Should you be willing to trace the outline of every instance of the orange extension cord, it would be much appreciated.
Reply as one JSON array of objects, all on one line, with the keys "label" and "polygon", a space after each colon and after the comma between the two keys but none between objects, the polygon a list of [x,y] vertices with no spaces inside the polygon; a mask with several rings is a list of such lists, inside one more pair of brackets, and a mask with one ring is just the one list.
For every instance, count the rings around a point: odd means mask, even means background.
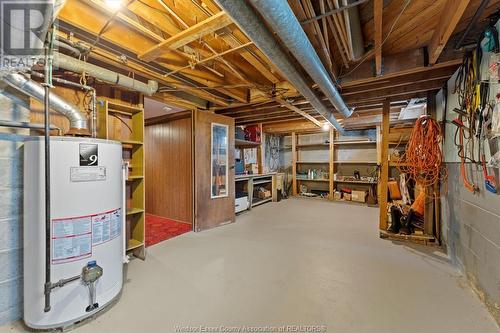
[{"label": "orange extension cord", "polygon": [[406,146],[406,150],[400,160],[400,171],[406,173],[419,184],[426,186],[431,186],[442,180],[446,179],[447,175],[447,171],[443,166],[443,157],[441,149],[442,136],[439,124],[429,116],[421,116],[416,122],[409,141]]}]

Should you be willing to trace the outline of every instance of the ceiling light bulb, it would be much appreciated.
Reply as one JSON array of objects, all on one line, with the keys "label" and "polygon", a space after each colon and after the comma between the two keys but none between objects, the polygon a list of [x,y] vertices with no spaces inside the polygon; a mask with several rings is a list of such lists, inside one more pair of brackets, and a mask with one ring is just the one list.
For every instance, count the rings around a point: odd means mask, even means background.
[{"label": "ceiling light bulb", "polygon": [[122,6],[122,0],[106,0],[105,2],[108,7],[114,10],[119,10]]},{"label": "ceiling light bulb", "polygon": [[324,123],[322,127],[322,128],[324,131],[328,131],[330,129],[330,125],[328,123]]}]

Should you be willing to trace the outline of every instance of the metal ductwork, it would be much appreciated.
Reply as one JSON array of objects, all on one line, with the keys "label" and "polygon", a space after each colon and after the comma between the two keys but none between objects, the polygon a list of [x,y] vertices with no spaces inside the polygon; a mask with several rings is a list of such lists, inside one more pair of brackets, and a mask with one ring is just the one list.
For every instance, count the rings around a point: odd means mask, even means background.
[{"label": "metal ductwork", "polygon": [[123,87],[143,93],[149,96],[153,95],[158,89],[158,82],[151,80],[149,80],[147,84],[129,77],[95,65],[82,61],[60,53],[54,53],[54,66],[70,71],[81,74],[84,72],[88,75],[110,84],[118,85]]},{"label": "metal ductwork", "polygon": [[353,113],[347,106],[336,88],[329,74],[320,59],[292,10],[286,1],[280,0],[249,0],[269,24],[286,46],[300,63],[309,75],[319,87],[328,99],[337,110],[347,118]]},{"label": "metal ductwork", "polygon": [[[364,53],[364,44],[362,31],[360,19],[359,14],[359,8],[356,6],[349,8],[344,11],[344,17],[346,24],[347,35],[349,42],[350,47],[350,51],[352,59],[356,61],[363,57]],[[342,0],[343,6],[347,6],[351,4],[357,0]]]},{"label": "metal ductwork", "polygon": [[[86,115],[79,110],[79,108],[66,101],[55,93],[49,93],[50,107],[65,116],[70,122],[70,130],[67,134],[78,135],[89,135],[88,121]],[[22,74],[16,73],[9,73],[1,77],[2,80],[10,86],[23,93],[43,103],[45,96],[45,88],[41,85],[31,80]]]},{"label": "metal ductwork", "polygon": [[[239,27],[255,44],[278,68],[292,85],[297,89],[324,118],[338,130],[343,131],[343,129],[336,119],[331,111],[325,106],[321,100],[311,88],[305,78],[301,75],[287,55],[278,44],[272,33],[262,24],[261,19],[249,4],[243,0],[216,0],[220,7],[227,12]],[[285,1],[277,1],[265,0],[262,5],[267,7],[264,2],[285,4],[291,17],[295,20],[301,33],[309,43],[305,34]],[[332,84],[332,86],[338,98],[337,104],[339,110],[343,110],[347,115],[351,113]],[[300,38],[299,33],[295,32],[289,32],[295,38]],[[321,63],[313,48],[312,52],[320,65]],[[287,15],[284,13],[277,12],[278,16]],[[275,11],[281,10],[272,6]],[[303,59],[297,58],[303,63]],[[306,54],[308,58],[312,55]]]}]

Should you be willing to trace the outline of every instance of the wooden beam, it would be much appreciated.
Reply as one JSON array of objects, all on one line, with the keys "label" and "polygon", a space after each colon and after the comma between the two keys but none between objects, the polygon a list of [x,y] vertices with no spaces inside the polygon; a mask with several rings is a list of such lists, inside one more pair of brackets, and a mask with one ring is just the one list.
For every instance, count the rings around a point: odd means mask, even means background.
[{"label": "wooden beam", "polygon": [[341,84],[342,89],[350,87],[356,87],[367,84],[389,82],[389,80],[399,78],[406,77],[415,74],[420,74],[425,75],[429,72],[429,76],[433,76],[433,72],[442,69],[447,68],[453,73],[459,67],[462,62],[462,59],[453,60],[437,64],[431,67],[425,67],[421,66],[413,68],[390,73],[385,73],[383,77],[378,77],[376,78],[372,77],[354,80],[348,81]]},{"label": "wooden beam", "polygon": [[387,230],[387,218],[388,196],[389,165],[389,140],[390,118],[390,101],[386,98],[383,105],[383,111],[381,141],[381,145],[380,149],[381,153],[381,167],[379,185],[379,229],[385,231]]},{"label": "wooden beam", "polygon": [[322,123],[320,122],[312,116],[304,111],[281,99],[282,98],[274,98],[275,101],[279,103],[286,108],[292,111],[293,111],[307,119],[316,125],[316,126],[321,127]]},{"label": "wooden beam", "polygon": [[342,87],[342,96],[352,95],[358,93],[363,93],[383,89],[392,88],[417,84],[434,80],[441,80],[446,81],[453,75],[456,70],[453,66],[446,68],[441,68],[433,71],[417,73],[393,78],[381,81],[373,81],[373,83],[355,85],[351,85],[348,87]]},{"label": "wooden beam", "polygon": [[[278,83],[280,80],[272,72],[267,66],[263,64],[260,59],[247,50],[243,50],[240,55],[243,59],[251,65],[267,79],[272,83]],[[233,48],[238,47],[241,43],[235,36],[231,35],[223,35],[222,38],[226,44]]]},{"label": "wooden beam", "polygon": [[332,129],[330,129],[329,134],[329,198],[330,200],[334,200],[334,192],[335,186],[334,182],[335,166],[335,148],[334,144],[335,134],[336,132]]},{"label": "wooden beam", "polygon": [[228,15],[224,12],[220,12],[205,20],[169,38],[163,42],[153,47],[139,56],[140,59],[146,61],[152,61],[159,57],[164,53],[170,50],[175,50],[194,41],[204,36],[229,25],[232,22]]},{"label": "wooden beam", "polygon": [[382,75],[382,36],[383,26],[382,21],[384,0],[374,0],[374,45],[376,69],[376,76]]},{"label": "wooden beam", "polygon": [[293,131],[318,131],[318,128],[313,124],[307,121],[301,120],[294,121],[290,121],[271,124],[267,123],[263,123],[263,131],[266,133],[281,134],[285,134],[290,133]]},{"label": "wooden beam", "polygon": [[165,75],[166,76],[170,76],[176,73],[180,72],[193,66],[199,65],[209,61],[214,60],[218,58],[231,53],[239,50],[253,44],[253,42],[248,42],[237,47],[221,52],[207,58],[202,59],[196,62],[192,65],[191,64],[178,69],[171,72]]},{"label": "wooden beam", "polygon": [[428,49],[429,53],[429,63],[434,64],[436,63],[442,51],[446,45],[450,37],[455,29],[470,1],[471,0],[448,0],[445,5],[441,14],[439,23],[434,32]]},{"label": "wooden beam", "polygon": [[297,151],[296,147],[297,143],[297,137],[295,132],[292,132],[291,136],[292,144],[292,193],[295,197],[297,194],[297,183],[296,179],[297,167]]},{"label": "wooden beam", "polygon": [[[318,22],[314,21],[313,24],[314,30],[321,47],[320,46],[322,57],[322,62],[324,62],[325,68],[327,68],[335,79],[337,75],[333,70],[333,65],[327,45],[328,41],[324,37]],[[307,16],[311,17],[315,16],[314,8],[312,4],[311,0],[302,0],[303,7]]]},{"label": "wooden beam", "polygon": [[[148,29],[136,21],[120,12],[116,14],[116,18],[123,22],[132,28],[140,32],[145,36],[157,42],[161,42],[165,39],[154,32]],[[108,15],[112,17],[115,13],[110,7],[105,5],[101,0],[90,0],[89,3],[92,7],[102,11]]]},{"label": "wooden beam", "polygon": [[439,90],[443,85],[446,81],[446,79],[439,78],[439,79],[413,84],[394,87],[384,88],[371,91],[361,92],[350,95],[344,96],[345,102],[349,104],[363,101],[367,101],[371,100],[375,101],[380,100],[387,98],[394,98],[398,96],[415,94],[423,92]]},{"label": "wooden beam", "polygon": [[325,18],[334,14],[339,13],[350,8],[357,6],[364,3],[368,1],[369,0],[359,0],[352,3],[343,6],[337,9],[334,9],[327,12],[322,11],[321,15],[316,16],[306,20],[301,21],[301,24],[304,25],[308,24],[321,19]]}]

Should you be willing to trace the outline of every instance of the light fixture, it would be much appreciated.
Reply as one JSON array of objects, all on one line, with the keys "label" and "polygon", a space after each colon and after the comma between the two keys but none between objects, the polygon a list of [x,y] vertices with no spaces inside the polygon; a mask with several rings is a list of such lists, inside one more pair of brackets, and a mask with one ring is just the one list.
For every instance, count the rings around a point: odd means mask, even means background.
[{"label": "light fixture", "polygon": [[116,11],[120,9],[122,6],[122,0],[105,0],[106,5],[111,9]]},{"label": "light fixture", "polygon": [[328,131],[330,130],[330,126],[329,123],[325,122],[322,126],[322,128],[324,131]]}]

